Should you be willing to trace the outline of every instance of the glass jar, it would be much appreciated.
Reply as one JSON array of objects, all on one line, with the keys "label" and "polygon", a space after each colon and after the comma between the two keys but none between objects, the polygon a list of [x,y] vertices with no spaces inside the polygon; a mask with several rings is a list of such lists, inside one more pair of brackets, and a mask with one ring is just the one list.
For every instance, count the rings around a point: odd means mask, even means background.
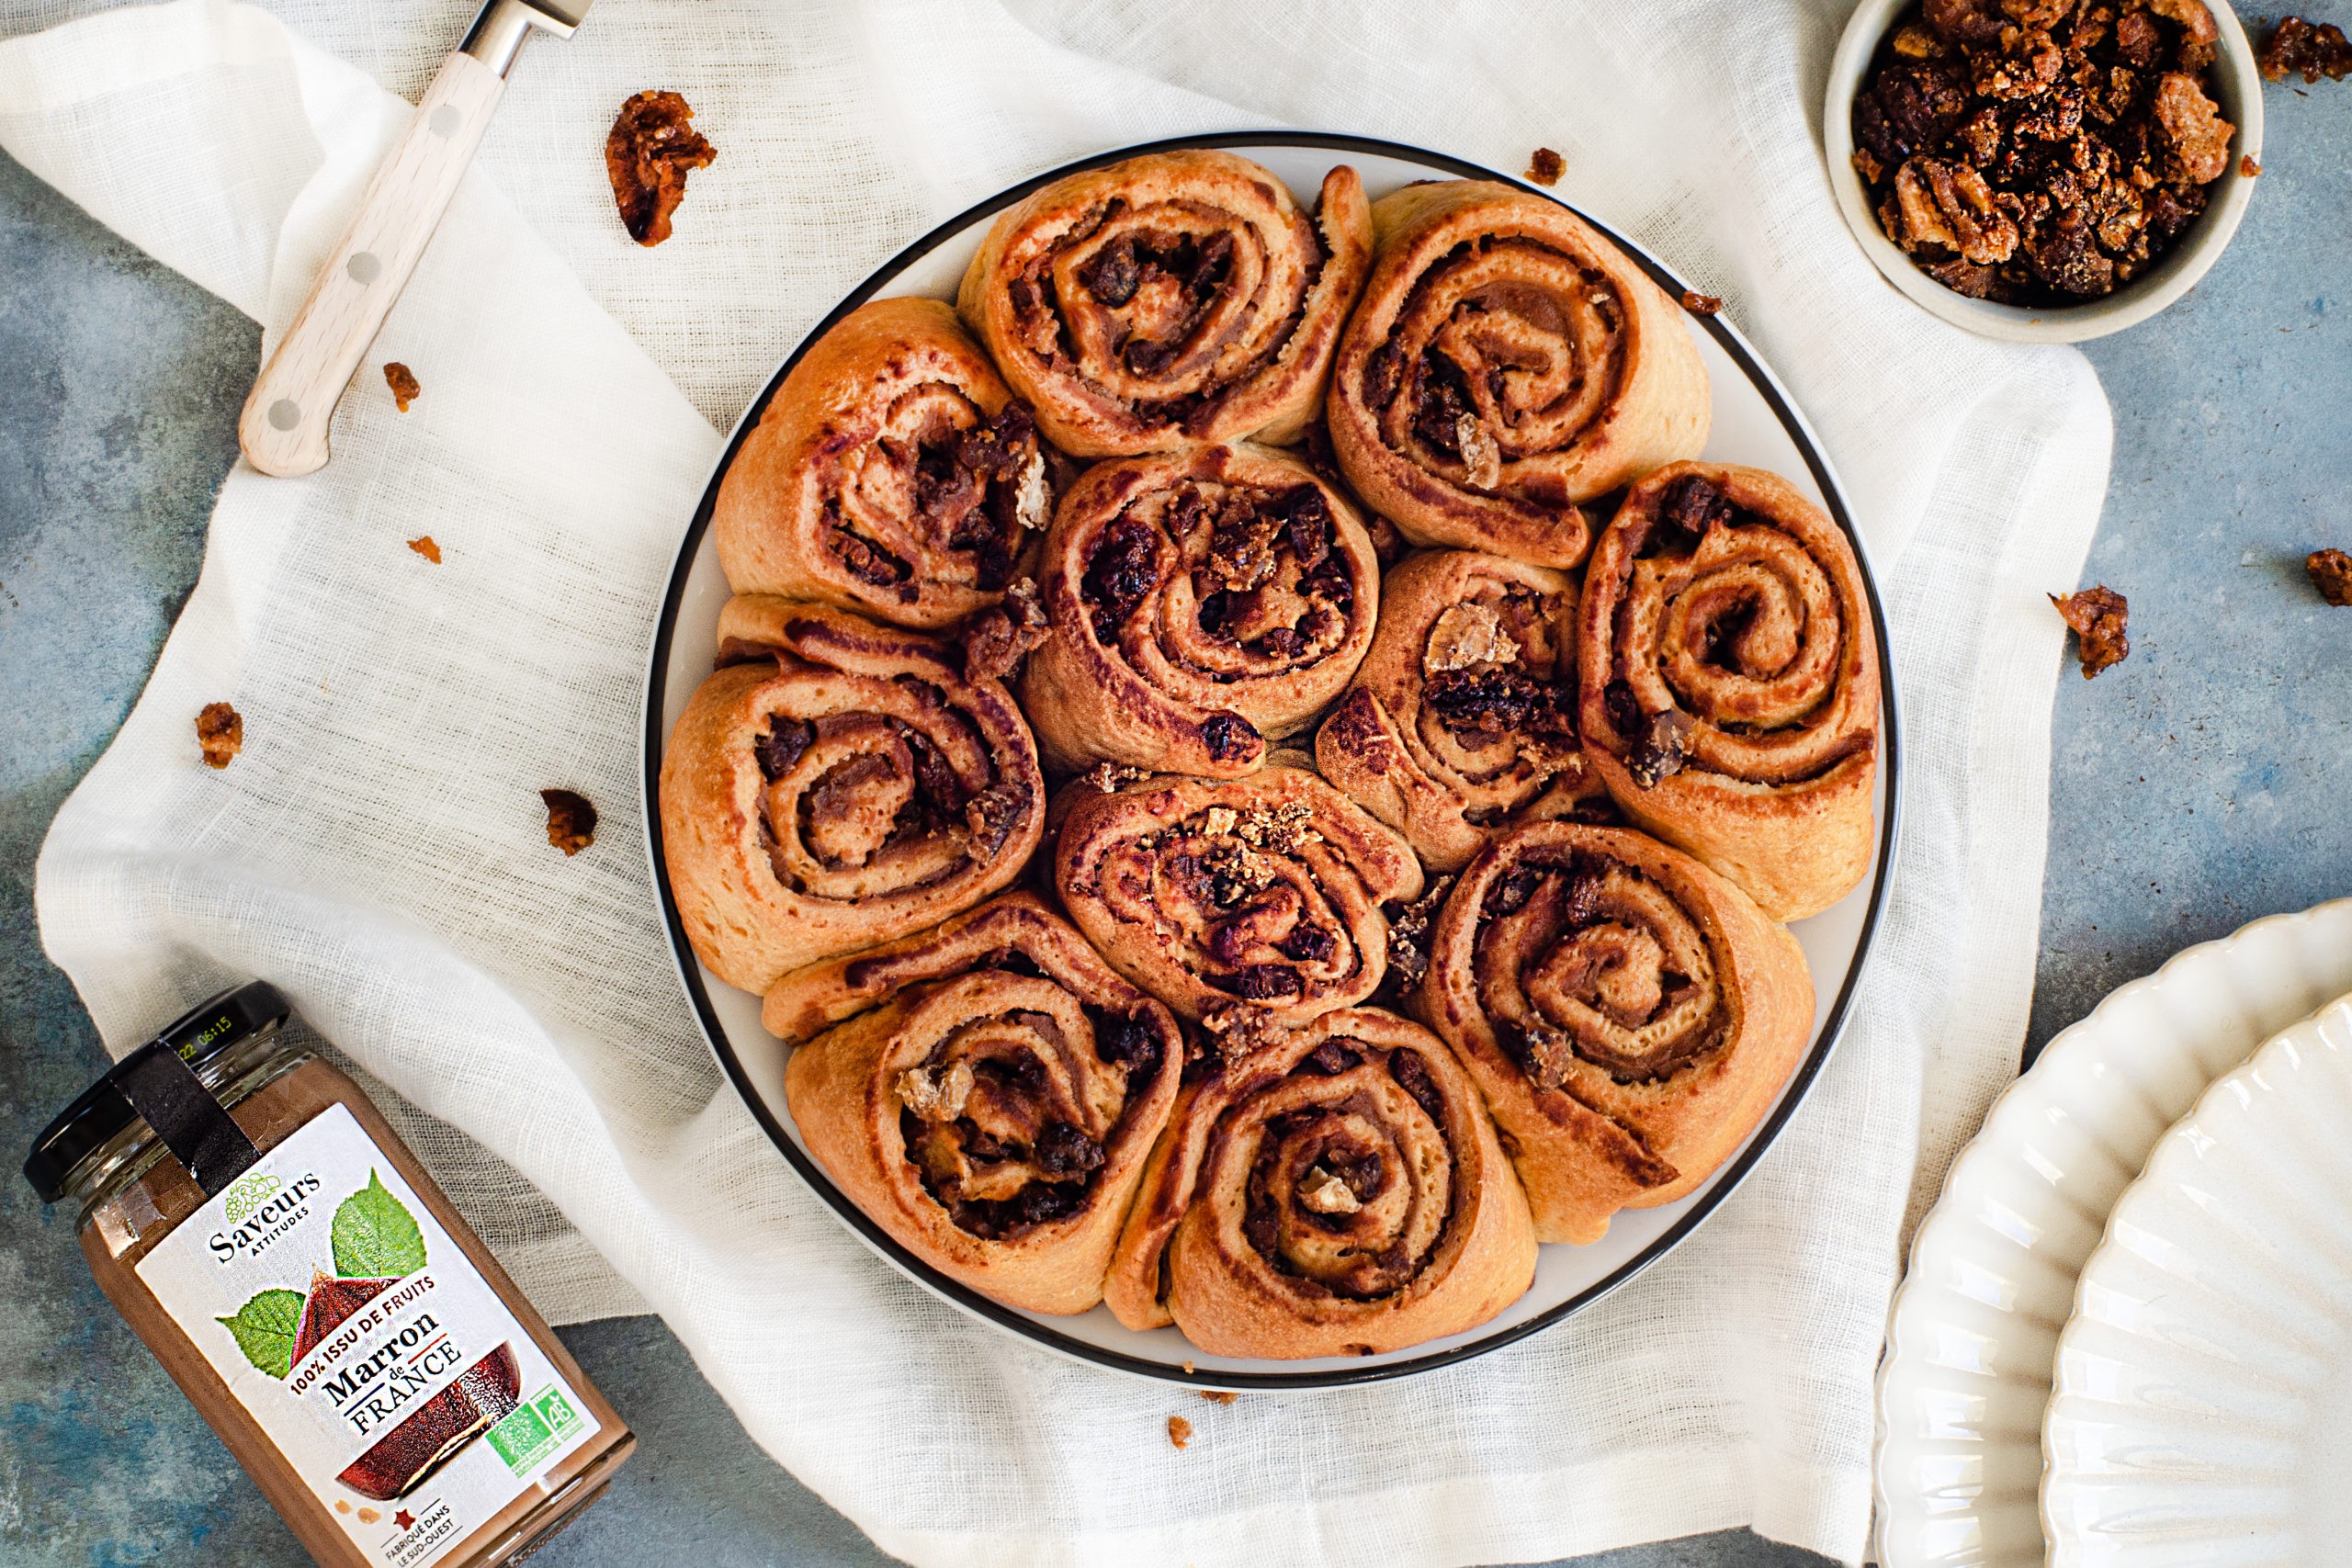
[{"label": "glass jar", "polygon": [[348,1077],[279,1032],[289,1010],[274,988],[257,982],[212,998],[120,1062],[43,1131],[24,1170],[43,1201],[78,1204],[77,1236],[98,1284],[320,1563],[334,1568],[481,1568],[515,1560],[590,1503],[635,1447],[633,1435],[361,1090]]}]

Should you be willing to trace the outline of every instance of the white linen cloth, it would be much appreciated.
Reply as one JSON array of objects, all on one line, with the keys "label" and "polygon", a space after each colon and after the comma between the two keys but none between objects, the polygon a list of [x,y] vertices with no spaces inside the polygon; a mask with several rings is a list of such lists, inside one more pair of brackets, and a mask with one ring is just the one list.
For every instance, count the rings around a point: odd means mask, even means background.
[{"label": "white linen cloth", "polygon": [[[1872,1373],[1908,1221],[2015,1060],[2030,993],[2043,855],[2050,704],[2063,634],[2041,592],[2074,585],[2106,484],[2108,408],[2078,354],[1987,344],[1934,322],[1878,279],[1836,214],[1817,144],[1822,78],[1844,7],[1831,3],[1365,5],[1360,2],[605,0],[574,41],[527,50],[481,159],[335,422],[332,465],[298,482],[232,471],[219,499],[201,580],[122,734],[59,815],[38,870],[41,932],[116,1051],[216,983],[259,974],[417,1114],[403,1124],[552,1318],[658,1310],[762,1445],[898,1556],[929,1563],[1461,1563],[1527,1561],[1739,1524],[1852,1562],[1868,1545]],[[1687,1246],[1573,1323],[1452,1371],[1347,1393],[1247,1395],[1230,1408],[1054,1359],[953,1314],[875,1259],[794,1179],[715,1071],[671,969],[642,849],[637,739],[646,650],[660,587],[728,423],[807,327],[862,275],[932,224],[1018,178],[1091,151],[1182,131],[1272,122],[1376,133],[1519,170],[1539,144],[1566,155],[1561,192],[1717,293],[1793,390],[1842,473],[1885,592],[1907,728],[1901,870],[1849,1036],[1801,1113],[1738,1194]],[[0,146],[155,256],[281,331],[407,106],[467,22],[472,0],[283,0],[268,11],[204,0],[91,16],[73,0],[0,0]],[[718,149],[658,251],[629,244],[615,219],[599,153],[615,107],[645,86],[682,89]],[[568,861],[545,843],[539,787],[581,788],[604,814],[594,848]],[[245,752],[222,773],[198,765],[192,716],[217,698],[243,712]],[[412,365],[424,396],[396,414],[377,367]],[[1181,1454],[1163,1432],[1173,1411],[1201,1430]],[[429,533],[446,554],[431,566],[402,543]]]}]

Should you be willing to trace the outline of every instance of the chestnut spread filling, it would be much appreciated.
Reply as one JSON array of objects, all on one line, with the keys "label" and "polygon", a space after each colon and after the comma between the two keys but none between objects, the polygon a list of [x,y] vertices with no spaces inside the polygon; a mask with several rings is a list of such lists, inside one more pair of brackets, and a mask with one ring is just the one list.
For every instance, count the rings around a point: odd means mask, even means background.
[{"label": "chestnut spread filling", "polygon": [[1346,945],[1346,934],[1330,910],[1299,886],[1303,870],[1293,853],[1308,836],[1306,807],[1295,805],[1270,809],[1212,807],[1171,832],[1155,850],[1159,857],[1157,879],[1201,926],[1202,978],[1208,986],[1246,1001],[1281,1001],[1299,997],[1322,979]]},{"label": "chestnut spread filling", "polygon": [[[995,858],[1033,802],[1025,784],[1001,779],[977,789],[968,788],[933,736],[897,717],[853,713],[807,721],[778,714],[753,744],[753,753],[768,787],[762,827],[777,878],[790,887],[811,893],[808,870],[786,852],[787,843],[803,850],[824,873],[899,867],[907,874],[898,885],[919,885]],[[963,726],[960,716],[941,708],[943,720]],[[809,761],[812,748],[825,748]]]},{"label": "chestnut spread filling", "polygon": [[[1142,423],[1174,427],[1197,418],[1281,349],[1301,321],[1326,259],[1311,224],[1295,218],[1288,240],[1306,259],[1295,285],[1270,298],[1268,242],[1249,220],[1196,202],[1174,201],[1139,209],[1116,198],[1067,233],[1007,285],[1020,341],[1057,371],[1113,389],[1121,381],[1153,383],[1167,389],[1165,396],[1127,387],[1123,399]],[[1071,253],[1085,253],[1073,267],[1057,269]],[[1239,344],[1254,351],[1238,357],[1228,352]]]},{"label": "chestnut spread filling", "polygon": [[1721,1042],[1730,1021],[1713,976],[1713,961],[1703,933],[1667,891],[1634,869],[1600,856],[1571,854],[1556,862],[1522,862],[1497,879],[1484,897],[1474,959],[1479,992],[1502,1049],[1541,1089],[1566,1089],[1576,1059],[1593,1065],[1622,1083],[1667,1079]]},{"label": "chestnut spread filling", "polygon": [[1508,463],[1570,446],[1615,395],[1622,370],[1624,307],[1607,274],[1525,237],[1486,235],[1457,246],[1421,275],[1400,307],[1389,337],[1365,362],[1363,392],[1389,446],[1476,491],[1521,492],[1539,502],[1558,499],[1533,492],[1539,481],[1513,479]]},{"label": "chestnut spread filling", "polygon": [[[1643,789],[1693,764],[1761,782],[1785,783],[1814,777],[1874,743],[1874,729],[1864,723],[1839,733],[1838,691],[1845,631],[1837,588],[1798,538],[1734,501],[1703,475],[1690,474],[1668,483],[1635,538],[1631,588],[1616,607],[1611,679],[1603,689],[1604,708],[1629,772]],[[1636,622],[1646,623],[1651,646],[1637,644]]]},{"label": "chestnut spread filling", "polygon": [[1253,1251],[1291,1287],[1309,1295],[1368,1302],[1395,1294],[1417,1278],[1452,1224],[1457,1203],[1442,1098],[1417,1053],[1403,1049],[1384,1052],[1358,1042],[1328,1041],[1296,1064],[1292,1073],[1329,1081],[1316,1102],[1270,1118],[1261,1130],[1247,1181],[1242,1235]]},{"label": "chestnut spread filling", "polygon": [[[1103,531],[1089,557],[1080,587],[1097,640],[1108,648],[1150,637],[1170,660],[1222,683],[1310,666],[1334,651],[1348,637],[1355,604],[1348,559],[1336,547],[1335,519],[1320,489],[1308,483],[1278,490],[1186,478],[1168,489],[1139,498]],[[1164,625],[1152,602],[1167,604],[1180,578],[1190,592],[1172,600],[1191,613]]]},{"label": "chestnut spread filling", "polygon": [[[1160,1066],[1165,1045],[1145,1019],[1085,1008],[1092,1042],[1073,1041],[1053,1015],[1023,1008],[967,1024],[942,1043],[927,1066],[901,1076],[899,1132],[924,1189],[962,1230],[983,1240],[1013,1240],[1035,1227],[1076,1215],[1084,1210],[1125,1111],[1129,1087],[1148,1084]],[[990,966],[1035,970],[1026,961]]]},{"label": "chestnut spread filling", "polygon": [[[1035,490],[1044,453],[1028,403],[1015,398],[994,417],[965,426],[939,417],[909,440],[885,436],[876,443],[882,457],[903,476],[905,503],[912,510],[905,524],[930,548],[961,559],[975,587],[989,592],[1002,591],[1011,580],[1025,527],[1043,525],[1041,518],[1024,518],[1024,488]],[[847,572],[872,587],[907,586],[915,576],[915,567],[901,554],[866,535],[836,497],[827,501],[827,542]],[[1038,508],[1033,495],[1025,504],[1033,514]]]}]

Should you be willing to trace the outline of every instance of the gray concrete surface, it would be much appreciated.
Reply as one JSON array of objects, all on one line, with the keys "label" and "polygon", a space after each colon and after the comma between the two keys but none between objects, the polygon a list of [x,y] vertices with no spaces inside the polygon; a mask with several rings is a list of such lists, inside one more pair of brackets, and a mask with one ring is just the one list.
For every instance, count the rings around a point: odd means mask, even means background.
[{"label": "gray concrete surface", "polygon": [[[2273,90],[2267,173],[2239,240],[2190,299],[2135,332],[2089,346],[2117,410],[2115,479],[2088,573],[2132,598],[2132,660],[2091,683],[2065,674],[2057,699],[2051,860],[2030,1053],[2116,984],[2250,918],[2352,892],[2344,774],[2352,731],[2352,613],[2324,610],[2301,579],[2301,556],[2324,542],[2352,547],[2352,86]],[[32,860],[51,816],[120,723],[197,574],[211,496],[234,456],[233,419],[256,356],[254,324],[115,239],[0,157],[0,1147],[10,1168],[41,1121],[104,1067],[105,1057],[68,982],[40,956],[30,912]],[[0,1563],[297,1565],[303,1554],[88,1281],[62,1214],[43,1210],[11,1173],[0,1184]],[[886,1562],[853,1528],[754,1450],[657,1319],[578,1326],[563,1337],[642,1434],[643,1449],[603,1504],[537,1558],[550,1568],[620,1568],[661,1560],[820,1568]],[[1586,1559],[1592,1568],[1792,1568],[1822,1561],[1735,1531]]]}]

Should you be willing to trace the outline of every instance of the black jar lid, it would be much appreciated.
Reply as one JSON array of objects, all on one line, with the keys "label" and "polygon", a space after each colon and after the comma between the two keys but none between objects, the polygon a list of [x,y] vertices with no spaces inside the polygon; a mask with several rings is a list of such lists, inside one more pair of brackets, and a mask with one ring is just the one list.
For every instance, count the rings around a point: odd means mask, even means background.
[{"label": "black jar lid", "polygon": [[[92,1085],[41,1132],[23,1167],[25,1176],[43,1202],[54,1202],[63,1196],[68,1177],[83,1161],[141,1118],[111,1074]],[[256,980],[222,993],[187,1012],[160,1032],[153,1043],[172,1048],[193,1070],[230,1049],[276,1029],[291,1014],[289,1005],[272,986]]]}]

